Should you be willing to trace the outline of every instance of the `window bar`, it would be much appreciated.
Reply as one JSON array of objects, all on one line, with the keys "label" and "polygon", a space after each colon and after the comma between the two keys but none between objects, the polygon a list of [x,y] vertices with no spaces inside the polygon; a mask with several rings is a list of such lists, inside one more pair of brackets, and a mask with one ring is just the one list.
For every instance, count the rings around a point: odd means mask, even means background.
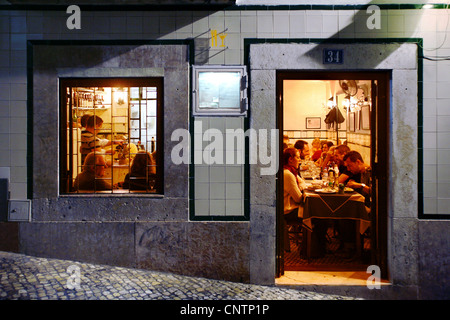
[{"label": "window bar", "polygon": [[[109,180],[111,188],[110,192],[113,193],[114,187],[114,174],[113,161],[114,135],[113,137],[114,129],[113,131],[115,120],[111,111],[109,121],[110,125],[109,132],[109,137],[111,142],[110,146],[111,150],[111,154],[106,154],[104,155],[105,159],[105,164],[108,165],[108,161],[110,163],[110,167],[105,167],[104,171],[108,170],[109,172]],[[95,93],[94,96],[94,111],[97,110],[96,106]],[[103,177],[102,177],[104,180],[108,180]],[[95,87],[94,89],[94,94],[95,92]]]},{"label": "window bar", "polygon": [[[128,155],[129,153],[128,160],[128,164],[127,162],[128,167],[129,179],[131,176],[131,136],[129,133],[127,138],[128,146]],[[130,123],[128,127],[129,130],[130,128],[131,120],[131,105],[132,107],[131,100],[131,89],[132,88],[128,87],[128,99],[127,118],[128,118]],[[131,193],[131,189],[129,185],[128,188],[128,193]]]},{"label": "window bar", "polygon": [[[112,86],[111,89],[111,99],[110,116],[109,123],[110,121],[109,137],[111,142],[110,146],[111,150],[110,159],[110,166],[104,169],[109,171],[111,189],[109,191],[114,194],[114,171],[115,173],[114,164],[114,126],[116,122],[115,116],[114,101],[114,91]],[[108,162],[108,158],[105,154],[105,160],[107,164]]]},{"label": "window bar", "polygon": [[[97,193],[97,178],[95,175],[96,171],[97,167],[96,169],[97,164],[96,163],[97,149],[95,146],[96,146],[96,142],[95,140],[99,132],[98,132],[99,130],[97,128],[97,121],[94,121],[94,160],[94,185],[93,187],[94,193]],[[96,116],[96,111],[97,110],[93,109],[93,115]]]},{"label": "window bar", "polygon": [[[131,97],[131,87],[120,87],[127,95],[126,99],[129,104],[118,110],[119,106],[114,106],[114,101],[119,93],[113,87],[109,87],[112,100],[105,103],[109,106],[110,115],[106,116],[104,107],[101,102],[104,92],[97,87],[92,86],[80,87],[67,85],[64,89],[67,94],[66,106],[68,126],[64,126],[68,132],[66,150],[68,187],[70,192],[82,193],[86,191],[79,189],[80,185],[74,185],[76,176],[81,173],[83,164],[80,160],[82,139],[80,139],[77,122],[74,124],[75,117],[81,116],[85,113],[101,117],[103,124],[102,128],[95,129],[94,138],[108,138],[111,142],[111,153],[101,154],[106,162],[111,164],[106,169],[108,174],[102,177],[94,177],[93,193],[104,190],[99,182],[108,180],[112,183],[108,193],[114,193],[114,183],[123,182],[125,172],[124,167],[114,167],[114,150],[115,132],[128,133],[126,140],[128,144],[128,150],[126,166],[130,172],[133,159],[140,150],[132,150],[129,144],[140,141],[143,148],[151,157],[145,169],[146,192],[154,192],[155,172],[157,168],[153,153],[156,147],[157,129],[157,121],[153,103],[158,101],[155,97],[157,87],[145,87],[137,86],[132,88],[137,89]],[[92,152],[97,156],[101,151],[94,147]],[[98,170],[98,164],[95,160],[93,170]],[[133,104],[134,114],[130,113]],[[120,129],[115,123],[121,124]],[[128,121],[128,128],[124,127]],[[94,146],[97,145],[94,139]]]},{"label": "window bar", "polygon": [[[67,179],[67,183],[70,191],[69,183],[73,181],[73,142],[72,144],[73,138],[73,113],[74,111],[72,107],[72,99],[71,95],[72,91],[72,88],[68,88],[69,92],[67,97],[69,98],[67,102],[68,103],[67,108],[67,113],[66,120],[68,124],[69,122],[69,129],[68,127],[69,134],[68,141],[72,142],[68,145],[67,155],[68,160],[67,167],[68,165]],[[67,94],[67,90],[66,88],[66,92]]]}]

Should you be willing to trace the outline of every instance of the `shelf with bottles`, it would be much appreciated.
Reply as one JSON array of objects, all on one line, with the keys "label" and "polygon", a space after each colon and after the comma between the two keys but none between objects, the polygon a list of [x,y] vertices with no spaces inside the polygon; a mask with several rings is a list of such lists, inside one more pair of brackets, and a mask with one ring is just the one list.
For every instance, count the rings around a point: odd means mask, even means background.
[{"label": "shelf with bottles", "polygon": [[72,91],[72,104],[73,108],[80,110],[99,110],[111,108],[111,88],[93,87],[74,87]]}]

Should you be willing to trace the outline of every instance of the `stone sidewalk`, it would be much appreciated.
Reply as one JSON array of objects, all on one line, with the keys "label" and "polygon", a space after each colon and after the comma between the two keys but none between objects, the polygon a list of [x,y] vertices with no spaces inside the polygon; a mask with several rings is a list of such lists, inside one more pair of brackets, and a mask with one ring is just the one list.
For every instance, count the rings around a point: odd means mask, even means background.
[{"label": "stone sidewalk", "polygon": [[98,265],[62,260],[32,257],[20,254],[5,252],[0,252],[0,300],[191,300],[305,300],[355,300],[355,298],[311,292],[300,291],[290,288],[246,284],[192,277],[137,269]]}]

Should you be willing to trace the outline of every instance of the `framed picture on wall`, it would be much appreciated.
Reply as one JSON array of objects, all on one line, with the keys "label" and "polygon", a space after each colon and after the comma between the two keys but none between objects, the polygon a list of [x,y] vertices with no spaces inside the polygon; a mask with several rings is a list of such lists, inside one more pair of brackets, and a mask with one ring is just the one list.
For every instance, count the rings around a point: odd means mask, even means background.
[{"label": "framed picture on wall", "polygon": [[355,114],[356,113],[352,112],[349,115],[349,120],[348,118],[349,124],[349,131],[353,131],[354,133],[355,129]]},{"label": "framed picture on wall", "polygon": [[306,117],[306,129],[320,129],[321,127],[321,117]]},{"label": "framed picture on wall", "polygon": [[361,129],[366,130],[370,129],[370,111],[369,106],[363,106],[361,109]]},{"label": "framed picture on wall", "polygon": [[357,131],[361,129],[361,124],[360,126],[361,118],[361,111],[357,111],[356,113],[355,111],[355,130]]}]

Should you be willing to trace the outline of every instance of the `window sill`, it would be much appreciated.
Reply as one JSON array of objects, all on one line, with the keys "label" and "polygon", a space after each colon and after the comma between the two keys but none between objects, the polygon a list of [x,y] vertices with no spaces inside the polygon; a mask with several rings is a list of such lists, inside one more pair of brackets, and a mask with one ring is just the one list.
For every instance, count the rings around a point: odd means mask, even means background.
[{"label": "window sill", "polygon": [[118,190],[114,190],[113,192],[107,191],[99,191],[96,193],[92,192],[80,193],[75,193],[59,194],[59,197],[64,198],[72,198],[99,197],[101,198],[106,197],[110,197],[112,198],[117,197],[121,198],[122,197],[131,197],[150,198],[154,198],[158,199],[160,198],[164,198],[164,194],[148,193],[143,193],[138,191]]}]

